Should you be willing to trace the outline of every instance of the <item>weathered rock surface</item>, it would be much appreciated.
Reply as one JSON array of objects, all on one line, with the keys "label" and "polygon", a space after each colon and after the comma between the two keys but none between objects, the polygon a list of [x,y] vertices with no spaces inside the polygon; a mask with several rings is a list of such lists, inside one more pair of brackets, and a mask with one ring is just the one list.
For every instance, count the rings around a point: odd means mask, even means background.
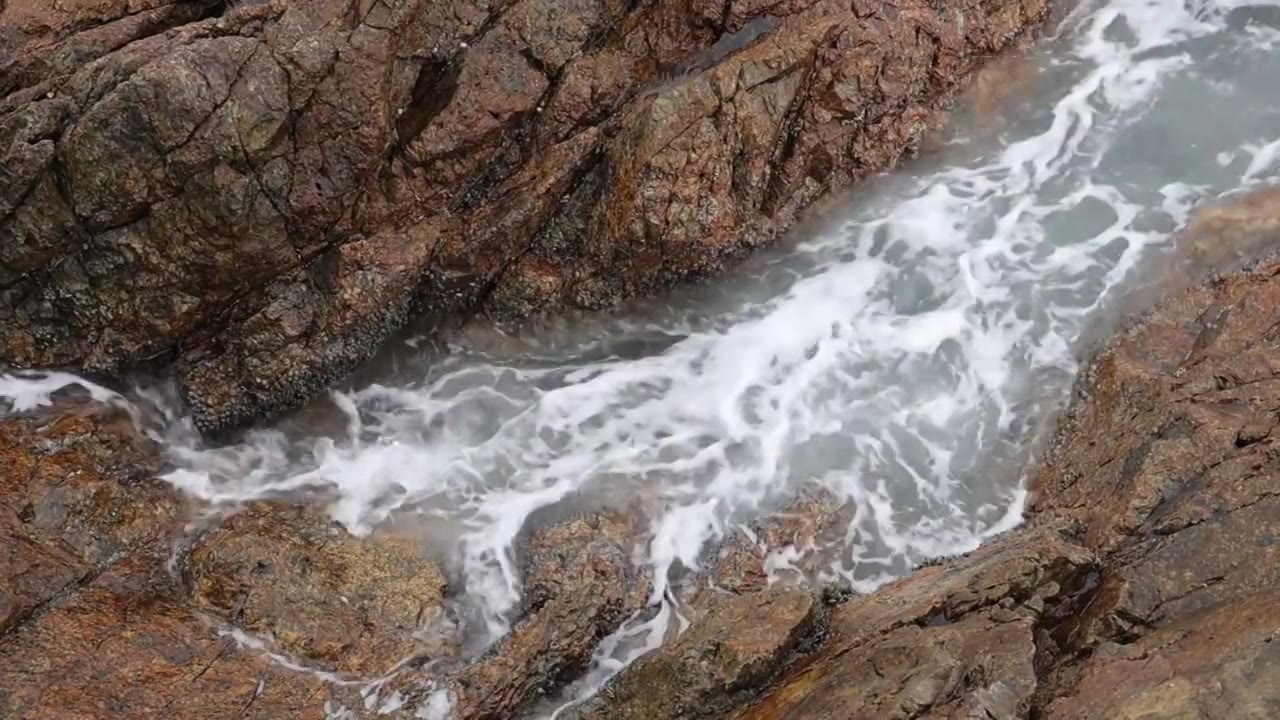
[{"label": "weathered rock surface", "polygon": [[157,468],[155,455],[131,429],[128,419],[109,415],[70,415],[48,423],[31,419],[0,420],[0,647],[0,716],[13,719],[99,720],[103,718],[232,718],[324,717],[316,700],[325,689],[317,680],[284,670],[263,656],[238,653],[232,639],[219,636],[191,607],[184,590],[165,568],[171,541],[184,514],[173,490],[152,476]]},{"label": "weathered rock surface", "polygon": [[[757,620],[726,625],[713,609],[677,642],[618,675],[589,708],[593,717],[696,718],[1072,718],[1268,718],[1280,714],[1280,623],[1280,460],[1276,430],[1280,422],[1280,341],[1274,309],[1280,306],[1280,262],[1265,262],[1176,293],[1125,330],[1087,366],[1053,448],[1032,475],[1031,523],[964,557],[925,567],[871,595],[839,602],[827,611],[824,625],[773,682],[745,693],[712,660],[695,673],[687,661],[728,643],[752,641],[762,629],[789,617],[790,607],[746,582],[734,602],[752,605]],[[1202,210],[1183,238],[1196,268],[1228,266],[1276,246],[1276,191],[1265,190]]]},{"label": "weathered rock surface", "polygon": [[[384,533],[358,539],[310,509],[278,503],[256,503],[214,523],[185,507],[173,488],[155,478],[158,456],[122,413],[74,406],[58,417],[0,419],[0,647],[0,717],[17,719],[185,718],[323,718],[340,708],[375,716],[390,705],[366,705],[357,685],[334,684],[334,677],[367,681],[390,675],[383,697],[399,689],[404,703],[414,703],[425,687],[445,688],[459,718],[507,718],[584,670],[598,642],[646,604],[651,586],[632,560],[635,531],[627,517],[597,514],[561,522],[535,532],[526,544],[525,604],[511,634],[477,659],[460,657],[461,640],[445,612],[446,579],[414,539]],[[244,645],[233,630],[250,633]]]},{"label": "weathered rock surface", "polygon": [[[1271,718],[1280,712],[1280,536],[1280,324],[1280,261],[1266,261],[1177,293],[1126,328],[1087,365],[1055,442],[1033,474],[1030,523],[965,556],[931,564],[869,596],[816,593],[784,582],[766,586],[759,546],[730,539],[707,565],[709,576],[681,601],[692,626],[612,679],[597,696],[567,712],[577,718],[906,718],[949,717],[1097,719],[1155,717]],[[460,657],[457,638],[429,639],[419,630],[445,603],[445,580],[415,544],[391,535],[352,538],[311,511],[275,503],[250,506],[193,535],[188,521],[196,518],[170,487],[154,479],[158,456],[119,411],[67,403],[56,416],[0,419],[0,716],[18,718],[319,718],[340,710],[359,716],[415,717],[423,708],[448,708],[452,718],[515,718],[582,673],[601,640],[645,607],[652,589],[632,560],[640,519],[618,513],[596,513],[555,522],[531,532],[521,549],[526,595],[510,634],[477,658]],[[1264,192],[1202,214],[1188,236],[1225,257],[1264,248],[1276,211]],[[816,493],[756,527],[770,542],[811,546],[821,534],[844,526],[840,508]],[[391,672],[370,704],[355,687],[288,667],[224,632],[235,625],[300,667],[368,678]]]},{"label": "weathered rock surface", "polygon": [[597,644],[647,604],[651,585],[643,570],[631,561],[639,530],[623,515],[599,513],[562,522],[533,532],[524,546],[526,571],[523,604],[512,630],[480,657],[452,671],[424,674],[406,673],[385,687],[383,692],[398,692],[405,708],[394,717],[412,718],[435,697],[447,699],[452,718],[495,720],[520,716],[530,703],[585,672]]},{"label": "weathered rock surface", "polygon": [[1047,0],[704,2],[599,0],[320,0],[110,0],[55,3],[11,0],[0,8],[0,363],[114,373],[137,367],[173,367],[203,430],[231,428],[296,405],[363,361],[411,313],[456,321],[478,311],[509,321],[559,305],[596,308],[718,270],[726,261],[776,238],[806,205],[912,152],[956,88],[984,59],[1017,42],[1046,14]]},{"label": "weathered rock surface", "polygon": [[689,630],[672,643],[638,660],[603,693],[567,712],[566,718],[636,720],[665,717],[696,718],[721,718],[745,697],[752,697],[795,655],[817,636],[825,619],[825,609],[812,593],[799,589],[776,588],[745,594],[720,597]]},{"label": "weathered rock surface", "polygon": [[358,539],[313,511],[299,507],[258,505],[234,515],[198,543],[187,559],[196,606],[209,609],[229,623],[253,633],[273,638],[278,648],[323,669],[363,676],[376,676],[421,649],[414,636],[424,617],[439,617],[446,583],[439,569],[423,556],[410,539],[376,536]]}]

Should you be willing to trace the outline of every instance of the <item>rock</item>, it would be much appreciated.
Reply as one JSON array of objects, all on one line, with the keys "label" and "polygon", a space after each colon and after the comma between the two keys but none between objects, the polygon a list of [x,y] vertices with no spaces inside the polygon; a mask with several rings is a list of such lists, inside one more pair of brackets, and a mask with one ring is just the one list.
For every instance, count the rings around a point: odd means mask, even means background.
[{"label": "rock", "polygon": [[[1005,718],[1272,717],[1280,705],[1275,609],[1280,591],[1280,455],[1276,446],[1280,385],[1274,308],[1280,306],[1280,262],[1267,260],[1174,294],[1128,326],[1086,366],[1051,450],[1030,476],[1030,522],[966,556],[934,563],[873,593],[835,604],[808,652],[796,654],[773,681],[745,692],[724,681],[715,665],[680,664],[710,632],[748,641],[785,612],[770,606],[758,578],[739,571],[763,558],[733,551],[720,558],[730,578],[744,578],[735,601],[758,608],[759,617],[726,626],[713,612],[703,615],[677,642],[626,668],[588,708],[608,708],[607,717],[733,717],[737,720],[802,717],[978,717]],[[1183,236],[1214,249],[1209,264],[1238,263],[1270,246],[1277,210],[1270,190],[1203,211]],[[691,704],[679,705],[691,686],[699,690]],[[815,527],[825,515],[808,509]],[[710,698],[732,698],[727,709]]]},{"label": "rock", "polygon": [[0,635],[0,717],[27,720],[96,720],[109,717],[220,718],[323,718],[324,686],[317,678],[288,671],[261,654],[241,652],[230,637],[220,636],[191,605],[184,588],[166,568],[171,546],[186,512],[170,486],[152,477],[159,465],[153,449],[133,431],[129,419],[109,412],[84,411],[53,418],[0,418]]},{"label": "rock", "polygon": [[709,590],[713,595],[727,590],[734,593],[754,592],[764,589],[771,580],[768,564],[770,553],[793,550],[797,557],[784,569],[774,569],[772,580],[794,584],[817,581],[821,547],[832,547],[847,531],[851,517],[849,509],[826,490],[815,488],[801,493],[778,512],[766,515],[751,523],[751,536],[740,530],[733,533],[714,550],[709,552],[714,558],[708,571],[691,584],[693,593],[686,593],[685,601],[696,607]]},{"label": "rock", "polygon": [[643,570],[631,561],[637,529],[626,518],[610,513],[597,513],[560,522],[532,533],[525,545],[523,606],[512,630],[484,654],[450,674],[431,676],[402,675],[387,689],[405,696],[404,709],[397,717],[412,718],[436,698],[448,698],[451,718],[493,719],[515,717],[532,702],[585,671],[598,643],[646,605],[651,586]]},{"label": "rock", "polygon": [[258,504],[235,514],[201,540],[188,557],[195,602],[245,631],[271,637],[279,649],[322,669],[375,678],[418,651],[442,652],[442,647],[429,648],[414,638],[425,620],[442,618],[445,581],[439,569],[424,557],[411,539],[391,537],[358,538],[307,508]]},{"label": "rock", "polygon": [[17,630],[0,638],[0,716],[26,720],[96,720],[114,717],[155,717],[196,720],[219,718],[324,718],[324,684],[318,677],[292,672],[259,653],[241,651],[231,637],[221,637],[194,611],[154,557],[126,558],[48,607]]},{"label": "rock", "polygon": [[1078,686],[1069,694],[1050,703],[1045,716],[1070,720],[1154,717],[1249,718],[1272,718],[1280,704],[1280,621],[1275,612],[1280,596],[1273,592],[1249,596],[1235,602],[1192,613],[1134,642],[1129,653],[1119,656],[1096,654],[1083,663]]},{"label": "rock", "polygon": [[1038,634],[1056,613],[1081,607],[1083,589],[1098,569],[1093,555],[1060,536],[1058,529],[1043,528],[1029,534],[1002,538],[962,559],[923,569],[870,595],[857,597],[831,610],[826,639],[817,650],[788,669],[776,688],[743,709],[740,718],[811,717],[982,717],[1005,718],[1027,717],[1037,685],[1035,661]]},{"label": "rock", "polygon": [[[445,579],[410,539],[381,535],[357,539],[307,509],[267,503],[250,506],[203,535],[187,553],[185,537],[192,514],[170,485],[154,477],[160,466],[156,448],[139,435],[123,412],[65,401],[54,416],[0,418],[0,701],[0,717],[30,719],[129,717],[198,718],[325,718],[332,688],[323,675],[297,671],[266,654],[265,649],[291,654],[294,664],[376,678],[411,653],[457,654],[450,637],[432,644],[417,630],[441,613]],[[241,645],[232,628],[258,634]]]},{"label": "rock", "polygon": [[358,366],[414,313],[456,324],[480,312],[507,323],[563,305],[595,309],[708,274],[780,235],[804,207],[911,153],[980,60],[1020,42],[1048,12],[1046,0],[880,3],[825,0],[625,3],[620,0],[392,0],[387,2],[142,0],[55,4],[10,0],[0,16],[0,116],[0,364],[111,373],[172,368],[202,430],[220,432],[293,408]]},{"label": "rock", "polygon": [[1229,270],[1244,261],[1256,258],[1275,248],[1280,242],[1280,187],[1265,187],[1242,195],[1210,203],[1196,210],[1184,235],[1183,242],[1200,266],[1219,271]]},{"label": "rock", "polygon": [[724,596],[687,631],[674,642],[636,661],[593,699],[572,709],[563,717],[650,720],[665,718],[718,718],[770,681],[792,656],[804,650],[820,633],[825,609],[809,591],[778,588],[740,595]]},{"label": "rock", "polygon": [[[0,716],[14,719],[132,717],[193,719],[311,717],[411,716],[434,698],[447,698],[456,718],[509,718],[586,670],[600,641],[645,607],[652,585],[633,557],[640,530],[631,517],[606,512],[572,517],[532,531],[521,547],[525,594],[510,633],[477,657],[465,658],[445,597],[446,580],[415,539],[382,531],[356,538],[312,509],[275,502],[257,502],[216,520],[190,511],[171,486],[154,478],[159,466],[156,448],[139,435],[123,412],[66,401],[50,416],[0,418],[0,648]],[[368,695],[362,682],[380,680],[379,694]]]},{"label": "rock", "polygon": [[13,630],[56,598],[97,576],[124,555],[156,551],[170,535],[180,506],[169,487],[150,476],[159,465],[143,439],[132,431],[127,417],[72,415],[49,421],[19,418],[0,420],[0,634]]},{"label": "rock", "polygon": [[[636,661],[570,715],[601,718],[958,717],[1024,718],[1271,717],[1280,701],[1275,606],[1280,599],[1279,366],[1274,308],[1280,305],[1280,261],[1261,261],[1170,297],[1120,332],[1085,368],[1051,449],[1030,475],[1029,522],[967,555],[938,561],[869,595],[813,594],[749,571],[764,560],[757,544],[728,541],[686,598],[692,626],[660,649]],[[414,636],[427,612],[439,612],[446,587],[439,571],[408,540],[384,535],[353,539],[307,509],[265,503],[243,509],[198,538],[185,556],[172,557],[190,513],[171,488],[155,479],[157,453],[117,410],[89,410],[66,400],[56,416],[0,419],[0,713],[18,718],[169,717],[173,718],[365,716],[503,718],[533,711],[541,698],[583,673],[602,640],[645,609],[652,588],[632,559],[642,529],[636,518],[606,511],[572,517],[534,529],[520,547],[526,597],[509,634],[472,660],[458,657],[450,642],[424,648]],[[770,542],[806,546],[842,523],[840,507],[816,493],[754,528]],[[260,634],[258,641],[316,669],[385,677],[378,700],[368,705],[357,687],[329,684],[324,675],[291,671],[253,645],[238,646],[228,622]],[[1270,206],[1255,198],[1222,216],[1265,229]]]}]

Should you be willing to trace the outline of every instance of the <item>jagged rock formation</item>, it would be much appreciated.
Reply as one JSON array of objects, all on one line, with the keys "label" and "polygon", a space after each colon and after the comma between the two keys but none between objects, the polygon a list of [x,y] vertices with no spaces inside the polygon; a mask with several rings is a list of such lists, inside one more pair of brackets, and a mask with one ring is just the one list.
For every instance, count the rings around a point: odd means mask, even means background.
[{"label": "jagged rock formation", "polygon": [[[1096,719],[1151,717],[1270,718],[1280,709],[1280,412],[1280,262],[1270,260],[1177,293],[1125,329],[1088,365],[1046,460],[1030,475],[1034,498],[1029,523],[966,556],[932,564],[870,595],[855,597],[762,581],[753,547],[728,543],[708,565],[711,576],[685,597],[692,626],[615,677],[597,696],[565,712],[574,718],[905,718],[958,717]],[[424,706],[460,718],[517,718],[582,673],[600,640],[646,605],[651,587],[631,561],[642,521],[624,513],[594,513],[531,529],[521,555],[526,595],[510,634],[478,657],[466,658],[450,628],[443,574],[417,544],[387,533],[355,539],[310,511],[269,502],[210,520],[157,479],[158,455],[120,412],[68,400],[49,415],[0,419],[0,716],[17,719],[133,717],[200,718],[421,717]],[[1199,251],[1224,258],[1280,241],[1273,190],[1203,213],[1186,236]],[[783,517],[761,520],[758,536],[803,545],[844,522],[818,494],[798,499]],[[376,697],[337,680],[386,677]],[[239,645],[229,625],[251,629],[267,648]],[[293,671],[265,648],[312,672]]]},{"label": "jagged rock formation", "polygon": [[[742,698],[726,713],[712,701],[738,690],[729,680],[710,688],[682,680],[656,684],[650,679],[679,668],[689,655],[717,658],[726,641],[692,630],[678,643],[615,678],[616,691],[601,694],[587,717],[702,718],[1057,718],[1074,720],[1148,717],[1267,718],[1280,711],[1280,536],[1280,336],[1274,310],[1280,306],[1280,261],[1269,261],[1176,293],[1122,331],[1087,367],[1051,451],[1030,478],[1034,499],[1028,527],[1007,534],[969,555],[925,568],[874,593],[839,604],[807,639],[817,649],[793,661],[772,686]],[[1185,267],[1219,267],[1280,244],[1279,191],[1266,190],[1200,212],[1181,239],[1191,253]],[[714,610],[702,621],[713,628],[722,621]],[[645,693],[630,691],[636,681],[650,683]],[[789,607],[779,604],[773,616],[786,618]],[[749,638],[759,621],[739,628]],[[714,661],[707,675],[720,678]]]},{"label": "jagged rock formation", "polygon": [[984,60],[1024,38],[1047,13],[1047,0],[763,1],[603,0],[111,0],[92,3],[12,0],[0,4],[0,331],[0,364],[113,374],[135,368],[173,368],[202,430],[233,428],[297,405],[361,363],[412,314],[454,323],[481,311],[502,322],[561,306],[593,309],[714,272],[734,257],[772,241],[811,203],[913,151],[957,87]]}]

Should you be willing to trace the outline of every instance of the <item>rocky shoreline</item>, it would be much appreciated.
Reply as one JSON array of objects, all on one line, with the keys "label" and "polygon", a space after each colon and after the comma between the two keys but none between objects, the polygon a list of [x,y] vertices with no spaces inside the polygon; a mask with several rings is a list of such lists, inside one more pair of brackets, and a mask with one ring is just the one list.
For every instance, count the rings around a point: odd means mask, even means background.
[{"label": "rocky shoreline", "polygon": [[[956,92],[985,62],[1030,38],[1049,11],[1046,0],[720,2],[489,0],[117,0],[62,4],[9,0],[0,12],[0,366],[72,368],[92,375],[147,369],[174,373],[202,431],[221,432],[294,408],[366,360],[411,314],[447,324],[479,317],[501,325],[552,310],[601,308],[702,276],[779,237],[802,210],[916,150]],[[1028,476],[1027,523],[965,556],[935,561],[869,595],[767,579],[760,544],[730,538],[679,589],[686,628],[557,717],[613,719],[926,718],[1268,718],[1280,716],[1280,324],[1280,260],[1259,260],[1280,242],[1280,192],[1266,189],[1201,211],[1181,237],[1181,262],[1139,293],[1163,299],[1119,330],[1083,371],[1052,446]],[[525,594],[506,637],[474,653],[446,562],[419,538],[391,527],[356,538],[309,505],[276,500],[228,510],[200,506],[160,479],[164,457],[121,409],[67,394],[48,410],[0,418],[0,717],[35,720],[264,718],[465,720],[535,715],[583,676],[603,640],[650,605],[651,582],[632,559],[645,519],[623,507],[527,527],[519,559]],[[846,520],[818,494],[756,524],[764,544],[804,546]],[[1183,279],[1229,268],[1197,285]]]},{"label": "rocky shoreline", "polygon": [[[1280,703],[1280,462],[1275,433],[1280,411],[1280,349],[1273,309],[1280,306],[1280,261],[1262,261],[1174,294],[1122,330],[1086,367],[1053,445],[1029,480],[1034,495],[1026,524],[965,556],[930,564],[868,596],[763,582],[753,544],[720,547],[704,578],[690,584],[682,602],[693,623],[683,634],[632,664],[589,700],[559,715],[574,718],[992,717],[1001,718],[1273,717]],[[158,479],[159,456],[121,411],[68,400],[52,413],[0,421],[0,716],[18,718],[405,717],[501,718],[521,716],[584,671],[596,644],[647,603],[648,583],[630,561],[635,519],[614,511],[574,517],[533,531],[523,547],[526,598],[510,635],[478,657],[467,657],[451,621],[446,578],[417,542],[388,533],[358,539],[304,508],[266,502],[223,518],[207,518]],[[1280,239],[1279,192],[1263,191],[1201,214],[1187,240],[1256,249]],[[817,497],[758,527],[775,540],[802,543],[834,519]],[[373,693],[346,679],[384,678]],[[230,629],[242,628],[272,643],[263,647]]]},{"label": "rocky shoreline", "polygon": [[711,273],[779,236],[803,209],[914,152],[958,88],[988,59],[1028,39],[1048,13],[1048,0],[877,1],[490,0],[119,0],[51,5],[43,0],[11,0],[0,7],[0,198],[0,364],[112,375],[136,369],[173,371],[201,429],[212,432],[237,428],[302,404],[366,360],[410,315],[456,324],[480,315],[506,323],[556,308],[598,309]]}]

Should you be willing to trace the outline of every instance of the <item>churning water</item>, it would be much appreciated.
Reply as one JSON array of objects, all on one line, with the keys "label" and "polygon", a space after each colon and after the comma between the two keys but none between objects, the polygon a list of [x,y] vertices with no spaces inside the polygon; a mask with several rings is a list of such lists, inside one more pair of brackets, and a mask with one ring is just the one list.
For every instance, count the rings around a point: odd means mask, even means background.
[{"label": "churning water", "polygon": [[[594,677],[601,677],[661,637],[669,612],[672,570],[695,567],[710,544],[807,485],[818,485],[852,509],[845,537],[830,548],[773,549],[783,558],[814,551],[822,558],[820,575],[868,591],[927,557],[969,550],[989,535],[1019,523],[1023,496],[1018,477],[1037,436],[1065,400],[1085,331],[1112,307],[1118,290],[1139,282],[1198,199],[1280,175],[1280,1],[1113,0],[1083,4],[1026,61],[1031,81],[1004,103],[998,133],[962,120],[947,147],[857,191],[838,218],[720,283],[618,316],[561,323],[503,343],[466,331],[430,352],[396,348],[397,366],[333,396],[342,426],[321,436],[297,421],[253,432],[232,447],[201,446],[178,411],[152,391],[134,389],[128,402],[162,406],[159,428],[176,469],[166,477],[180,489],[220,504],[310,490],[328,499],[333,517],[358,534],[391,520],[424,528],[448,549],[463,599],[475,607],[490,638],[504,633],[521,591],[512,545],[532,512],[569,501],[641,507],[651,522],[643,545],[661,611],[620,631],[601,651]],[[18,408],[39,403],[72,377],[8,378],[0,386]]]}]

